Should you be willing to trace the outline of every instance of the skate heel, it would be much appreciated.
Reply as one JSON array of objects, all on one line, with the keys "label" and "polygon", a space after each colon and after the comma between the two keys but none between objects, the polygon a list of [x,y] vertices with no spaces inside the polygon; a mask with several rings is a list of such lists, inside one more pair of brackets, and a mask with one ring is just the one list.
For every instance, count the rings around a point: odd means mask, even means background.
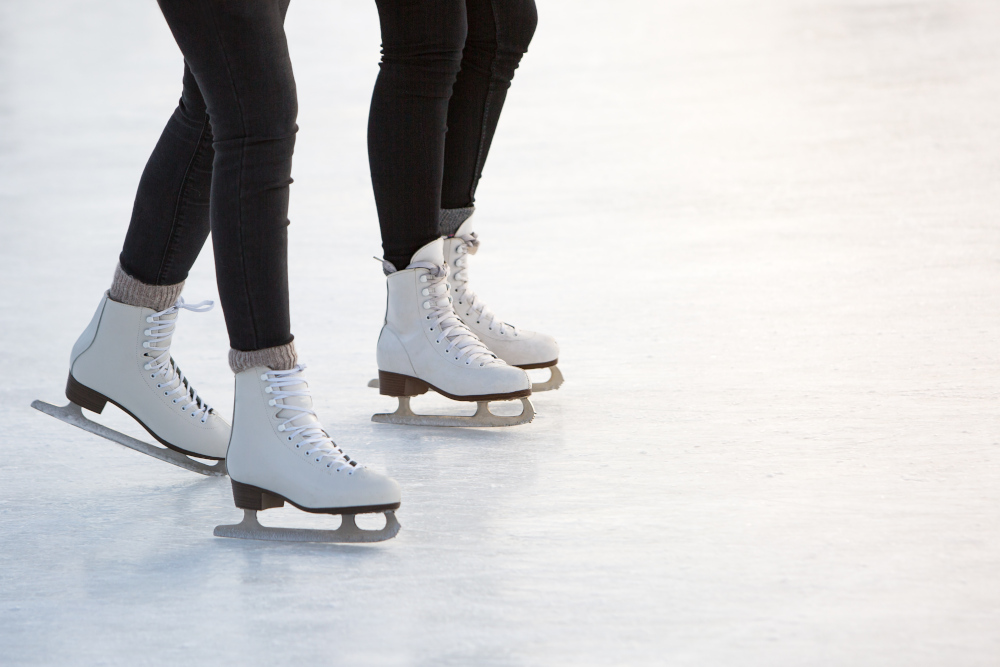
[{"label": "skate heel", "polygon": [[379,390],[381,395],[386,395],[396,397],[406,397],[419,395],[425,393],[429,390],[429,385],[425,382],[413,377],[379,370]]},{"label": "skate heel", "polygon": [[272,508],[284,507],[284,500],[264,490],[254,486],[240,483],[231,479],[234,501],[237,508],[248,510],[255,510],[260,511]]},{"label": "skate heel", "polygon": [[72,402],[90,411],[101,414],[108,400],[101,394],[77,382],[70,373],[65,390],[66,397]]}]

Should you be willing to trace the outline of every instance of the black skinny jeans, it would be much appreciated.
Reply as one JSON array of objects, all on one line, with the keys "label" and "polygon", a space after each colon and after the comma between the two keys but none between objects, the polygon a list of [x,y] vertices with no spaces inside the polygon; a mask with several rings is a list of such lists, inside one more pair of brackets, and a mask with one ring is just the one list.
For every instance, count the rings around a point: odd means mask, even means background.
[{"label": "black skinny jeans", "polygon": [[120,262],[126,273],[150,285],[170,285],[185,280],[208,235],[212,231],[219,292],[232,348],[239,350],[257,350],[289,343],[293,338],[290,332],[287,269],[287,215],[297,115],[296,89],[283,26],[289,0],[157,0],[185,60],[182,99],[165,128],[142,174]]},{"label": "black skinny jeans", "polygon": [[438,226],[440,210],[473,206],[474,196],[513,74],[534,33],[538,17],[533,0],[376,0],[381,24],[382,57],[371,105],[368,132],[369,161],[382,235],[384,257],[399,269],[405,268],[414,252],[443,233]]}]

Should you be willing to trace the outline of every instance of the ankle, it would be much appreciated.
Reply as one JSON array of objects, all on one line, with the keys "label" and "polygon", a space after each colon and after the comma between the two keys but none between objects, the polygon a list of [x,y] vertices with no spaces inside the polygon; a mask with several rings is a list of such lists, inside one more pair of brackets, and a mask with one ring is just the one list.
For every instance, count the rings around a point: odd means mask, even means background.
[{"label": "ankle", "polygon": [[291,370],[298,364],[297,355],[293,340],[287,344],[258,350],[246,351],[231,349],[229,353],[229,363],[233,372],[237,374],[254,367],[266,366],[272,370]]},{"label": "ankle", "polygon": [[461,226],[475,211],[475,207],[471,205],[467,207],[457,208],[441,209],[439,220],[439,231],[442,236],[451,237],[455,235]]},{"label": "ankle", "polygon": [[125,272],[120,263],[116,268],[109,294],[111,300],[131,306],[149,308],[159,312],[165,310],[174,304],[180,296],[184,286],[184,281],[173,285],[152,285],[143,282]]}]

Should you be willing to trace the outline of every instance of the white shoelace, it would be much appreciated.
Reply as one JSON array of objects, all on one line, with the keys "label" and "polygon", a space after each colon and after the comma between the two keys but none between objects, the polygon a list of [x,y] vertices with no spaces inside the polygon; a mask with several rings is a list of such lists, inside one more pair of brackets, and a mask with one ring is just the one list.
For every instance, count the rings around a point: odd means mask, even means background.
[{"label": "white shoelace", "polygon": [[452,274],[455,285],[455,291],[459,298],[458,306],[468,306],[467,317],[476,314],[478,324],[486,320],[491,331],[495,326],[500,334],[507,334],[508,328],[512,335],[517,336],[518,332],[515,326],[498,319],[497,315],[482,302],[477,294],[469,288],[468,265],[465,256],[476,253],[480,244],[475,231],[467,235],[462,235],[453,237],[463,242],[458,248],[459,257],[452,262],[458,270]]},{"label": "white shoelace", "polygon": [[[290,411],[294,414],[277,426],[277,430],[287,434],[287,439],[291,442],[297,437],[302,439],[295,444],[296,448],[305,448],[305,455],[315,457],[315,461],[321,463],[325,461],[327,469],[337,464],[336,472],[347,469],[349,474],[365,467],[352,460],[340,449],[323,429],[315,411],[307,407],[285,403],[284,399],[292,397],[312,397],[303,373],[307,366],[300,364],[293,369],[268,371],[260,376],[261,380],[268,382],[265,391],[274,397],[268,401],[270,406]],[[311,415],[314,419],[305,419],[303,424],[297,425],[293,422]],[[305,387],[295,390],[287,389],[293,386]]]},{"label": "white shoelace", "polygon": [[425,317],[430,323],[430,331],[439,331],[437,343],[447,339],[446,353],[454,353],[456,360],[466,359],[466,365],[478,362],[482,367],[488,363],[502,363],[460,319],[455,312],[449,290],[447,266],[439,266],[429,262],[413,262],[407,268],[421,268],[428,269],[430,273],[421,275],[420,282],[428,284],[420,293],[430,298],[422,303],[423,309],[429,311]]},{"label": "white shoelace", "polygon": [[[154,378],[159,375],[163,381],[157,384],[157,389],[168,389],[163,394],[168,397],[177,394],[171,401],[176,404],[186,401],[181,408],[182,412],[187,412],[193,417],[200,417],[202,424],[206,422],[208,416],[213,410],[196,392],[170,355],[170,344],[160,348],[156,345],[173,335],[177,315],[181,309],[197,312],[207,312],[213,308],[213,301],[204,301],[197,304],[187,304],[180,297],[175,304],[169,308],[147,317],[146,322],[154,325],[144,331],[144,335],[149,339],[143,342],[143,347],[161,353],[143,366],[146,371],[153,371],[150,377]],[[170,315],[175,315],[172,319],[160,319]]]}]

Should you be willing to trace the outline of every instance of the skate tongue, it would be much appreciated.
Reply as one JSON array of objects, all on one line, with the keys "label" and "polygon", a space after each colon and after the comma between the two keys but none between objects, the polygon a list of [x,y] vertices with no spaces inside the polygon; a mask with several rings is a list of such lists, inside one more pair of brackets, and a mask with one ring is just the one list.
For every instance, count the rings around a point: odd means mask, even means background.
[{"label": "skate tongue", "polygon": [[409,267],[418,262],[427,262],[439,266],[444,265],[444,243],[442,238],[438,238],[422,247],[412,256]]},{"label": "skate tongue", "polygon": [[151,324],[147,323],[144,325],[150,330],[156,332],[156,346],[163,348],[168,348],[171,342],[178,314],[174,311],[173,313],[161,315]]},{"label": "skate tongue", "polygon": [[[275,415],[280,419],[287,419],[296,418],[292,425],[299,426],[303,426],[310,423],[320,423],[315,415],[294,410],[288,410],[282,409]],[[313,406],[311,395],[303,396],[289,396],[280,400],[282,404],[288,406],[296,406],[312,410]],[[281,391],[296,392],[308,392],[308,385],[305,382],[297,384],[283,386]]]}]

